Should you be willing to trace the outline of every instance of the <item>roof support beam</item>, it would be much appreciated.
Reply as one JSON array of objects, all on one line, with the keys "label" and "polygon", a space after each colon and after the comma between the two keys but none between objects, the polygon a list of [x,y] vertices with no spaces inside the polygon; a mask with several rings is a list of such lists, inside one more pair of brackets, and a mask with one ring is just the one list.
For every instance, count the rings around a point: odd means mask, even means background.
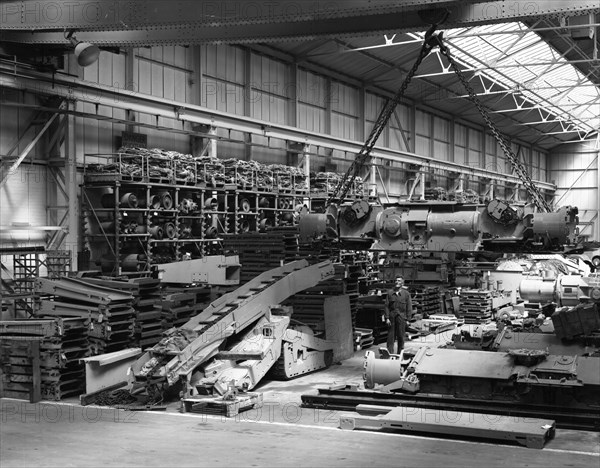
[{"label": "roof support beam", "polygon": [[480,1],[408,0],[400,2],[392,0],[346,0],[342,2],[301,2],[290,0],[245,2],[228,0],[218,2],[205,0],[179,0],[174,8],[173,2],[132,0],[127,2],[100,2],[89,0],[40,2],[34,1],[0,3],[0,27],[3,31],[4,40],[13,42],[68,45],[64,32],[68,30],[77,30],[77,39],[105,46],[130,46],[211,43],[252,43],[296,39],[335,38],[346,34],[413,31],[422,31],[427,25],[418,14],[420,10],[431,8],[449,8],[450,14],[443,27],[451,28],[527,20],[549,15],[578,15],[600,11],[597,0],[570,0],[566,3],[552,0],[537,0],[533,2]]}]

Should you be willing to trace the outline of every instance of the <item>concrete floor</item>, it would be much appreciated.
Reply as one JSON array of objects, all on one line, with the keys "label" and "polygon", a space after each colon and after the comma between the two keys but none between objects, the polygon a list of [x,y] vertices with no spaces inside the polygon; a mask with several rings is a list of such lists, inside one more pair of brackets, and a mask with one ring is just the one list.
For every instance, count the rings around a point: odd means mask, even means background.
[{"label": "concrete floor", "polygon": [[360,383],[364,351],[359,351],[350,359],[328,369],[287,382],[265,381],[255,391],[264,392],[264,407],[232,418],[194,414],[179,414],[177,402],[170,404],[167,412],[128,412],[111,408],[80,407],[76,400],[57,403],[32,404],[10,399],[0,399],[0,464],[1,468],[38,466],[45,467],[197,466],[353,466],[478,467],[517,466],[562,467],[567,466],[600,467],[600,434],[579,431],[557,430],[555,438],[540,450],[512,445],[368,431],[343,431],[338,428],[340,416],[349,413],[300,408],[301,395],[335,383]]}]

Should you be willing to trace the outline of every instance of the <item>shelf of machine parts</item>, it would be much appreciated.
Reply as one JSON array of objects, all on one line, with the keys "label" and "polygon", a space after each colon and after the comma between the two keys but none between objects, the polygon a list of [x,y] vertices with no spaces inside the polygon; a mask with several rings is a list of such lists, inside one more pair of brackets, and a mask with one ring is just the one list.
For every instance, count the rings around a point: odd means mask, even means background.
[{"label": "shelf of machine parts", "polygon": [[126,233],[114,234],[103,234],[99,233],[101,234],[85,234],[87,238],[88,237],[101,237],[99,238],[108,237],[126,237],[145,238],[151,235],[147,233],[134,233],[130,234]]},{"label": "shelf of machine parts", "polygon": [[[116,210],[123,212],[146,212],[151,211],[147,208],[130,208],[120,207]],[[95,208],[88,208],[94,211],[99,213],[102,212],[106,212],[113,213],[115,210],[115,208],[97,208],[93,207]],[[165,210],[151,210],[154,211],[167,211]]]}]

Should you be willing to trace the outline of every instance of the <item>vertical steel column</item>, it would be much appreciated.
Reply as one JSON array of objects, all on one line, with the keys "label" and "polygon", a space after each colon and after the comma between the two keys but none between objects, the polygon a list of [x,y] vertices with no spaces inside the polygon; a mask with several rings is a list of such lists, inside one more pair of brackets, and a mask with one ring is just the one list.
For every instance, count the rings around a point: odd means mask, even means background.
[{"label": "vertical steel column", "polygon": [[[78,262],[79,240],[79,207],[77,191],[78,185],[77,168],[76,137],[75,130],[76,120],[75,116],[71,114],[66,114],[67,123],[65,129],[65,176],[68,199],[67,204],[68,221],[67,223],[68,229],[66,239],[65,249],[70,250],[72,259],[71,270],[77,269]],[[76,110],[76,102],[72,101],[67,101],[67,109]]]},{"label": "vertical steel column", "polygon": [[596,188],[597,186],[596,209],[597,214],[596,219],[596,228],[594,234],[595,240],[600,241],[600,150],[596,150],[597,172],[597,181]]}]

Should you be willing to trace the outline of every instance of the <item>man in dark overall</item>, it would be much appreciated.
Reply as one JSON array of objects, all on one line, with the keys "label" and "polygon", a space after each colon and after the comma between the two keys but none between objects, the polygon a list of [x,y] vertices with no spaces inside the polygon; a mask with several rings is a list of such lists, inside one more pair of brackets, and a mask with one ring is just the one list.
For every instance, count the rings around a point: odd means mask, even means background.
[{"label": "man in dark overall", "polygon": [[388,327],[387,348],[390,353],[394,353],[393,345],[396,340],[398,344],[397,354],[404,348],[405,337],[407,322],[413,315],[412,303],[409,291],[404,288],[404,280],[402,276],[397,276],[394,288],[390,289],[386,296],[386,300],[385,315]]}]

